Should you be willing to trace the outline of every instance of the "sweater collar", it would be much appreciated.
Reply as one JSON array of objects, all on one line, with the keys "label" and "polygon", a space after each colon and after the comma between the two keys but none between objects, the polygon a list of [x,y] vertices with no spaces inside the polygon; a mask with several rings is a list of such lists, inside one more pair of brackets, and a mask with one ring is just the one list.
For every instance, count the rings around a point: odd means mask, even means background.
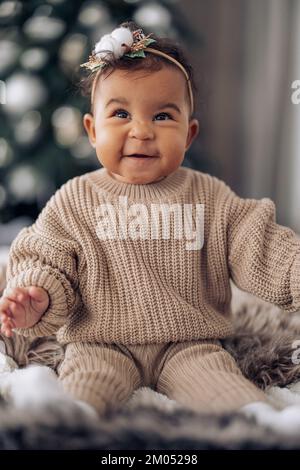
[{"label": "sweater collar", "polygon": [[126,196],[132,200],[158,200],[167,197],[168,199],[174,195],[178,195],[184,188],[187,184],[188,169],[184,167],[179,167],[178,169],[163,179],[157,182],[145,184],[134,184],[117,181],[109,173],[106,168],[102,168],[87,174],[88,179],[99,189],[116,196]]}]

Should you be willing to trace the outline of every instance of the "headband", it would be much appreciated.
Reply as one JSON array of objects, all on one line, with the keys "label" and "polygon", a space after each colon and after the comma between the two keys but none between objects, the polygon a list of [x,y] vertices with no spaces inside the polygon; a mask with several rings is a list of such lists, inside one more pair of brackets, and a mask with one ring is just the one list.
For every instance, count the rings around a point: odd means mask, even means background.
[{"label": "headband", "polygon": [[111,34],[104,35],[96,45],[92,53],[89,57],[88,62],[81,64],[80,67],[83,67],[89,70],[93,73],[96,72],[95,78],[93,81],[91,93],[91,102],[93,102],[97,81],[102,71],[110,62],[104,59],[112,55],[116,60],[124,56],[133,58],[135,57],[146,58],[144,51],[147,52],[164,57],[179,67],[184,74],[187,81],[192,114],[194,105],[191,82],[187,72],[183,65],[174,58],[163,52],[148,46],[156,41],[150,37],[152,33],[146,36],[141,29],[136,30],[132,32],[126,27],[122,27],[114,29]]}]

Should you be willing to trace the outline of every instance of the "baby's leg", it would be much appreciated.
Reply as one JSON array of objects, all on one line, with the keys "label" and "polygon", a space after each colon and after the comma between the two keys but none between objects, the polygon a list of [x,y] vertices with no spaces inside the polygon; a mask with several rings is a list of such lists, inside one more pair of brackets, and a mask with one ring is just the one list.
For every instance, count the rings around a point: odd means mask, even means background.
[{"label": "baby's leg", "polygon": [[249,403],[256,401],[267,401],[264,393],[242,375],[234,359],[227,351],[223,349],[219,341],[210,341],[202,340],[179,343],[173,345],[159,377],[157,384],[157,391],[166,395],[184,406],[198,412],[217,413],[236,410]]},{"label": "baby's leg", "polygon": [[94,343],[83,343],[76,342],[67,345],[65,358],[58,370],[59,378],[65,391],[69,393],[75,399],[87,403],[96,409],[101,416],[108,411],[114,410],[122,406],[130,397],[136,388],[142,385],[140,375],[133,361],[119,350],[117,346],[113,345]]}]

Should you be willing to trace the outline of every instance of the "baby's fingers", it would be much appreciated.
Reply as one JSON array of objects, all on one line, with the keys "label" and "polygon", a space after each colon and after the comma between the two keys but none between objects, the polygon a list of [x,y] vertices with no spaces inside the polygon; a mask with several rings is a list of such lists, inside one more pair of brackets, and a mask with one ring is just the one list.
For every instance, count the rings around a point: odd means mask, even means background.
[{"label": "baby's fingers", "polygon": [[0,316],[6,316],[11,317],[12,315],[12,314],[9,308],[10,300],[6,297],[2,297],[0,301]]},{"label": "baby's fingers", "polygon": [[15,322],[14,320],[19,318],[24,315],[24,310],[21,304],[18,303],[7,299],[1,300],[0,315],[1,321],[2,323],[8,320],[8,319],[12,321],[15,328]]},{"label": "baby's fingers", "polygon": [[7,316],[2,316],[1,319],[1,324],[5,326],[5,327],[9,327],[14,328],[16,327],[15,323],[13,319]]},{"label": "baby's fingers", "polygon": [[14,301],[9,301],[8,307],[10,312],[12,313],[11,318],[15,318],[15,317],[24,313],[24,308],[23,310],[22,304],[18,303]]},{"label": "baby's fingers", "polygon": [[2,324],[1,327],[1,334],[2,332],[5,336],[9,337],[12,337],[13,335],[13,330],[11,326]]},{"label": "baby's fingers", "polygon": [[24,288],[13,288],[7,292],[6,297],[10,300],[17,302],[23,303],[24,301],[28,300],[29,296],[27,290]]},{"label": "baby's fingers", "polygon": [[15,328],[15,324],[13,320],[9,317],[6,315],[1,314],[1,332],[8,337],[11,337],[13,334],[13,328]]}]

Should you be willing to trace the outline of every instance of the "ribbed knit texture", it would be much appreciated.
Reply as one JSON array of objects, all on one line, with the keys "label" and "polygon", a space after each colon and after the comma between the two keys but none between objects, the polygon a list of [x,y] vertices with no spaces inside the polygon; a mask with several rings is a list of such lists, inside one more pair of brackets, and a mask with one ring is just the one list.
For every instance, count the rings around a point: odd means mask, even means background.
[{"label": "ribbed knit texture", "polygon": [[266,401],[266,395],[242,375],[233,358],[228,352],[224,350],[218,340],[198,340],[175,343],[135,345],[117,345],[89,343],[73,343],[67,345],[65,359],[59,368],[59,378],[66,392],[76,399],[86,401],[91,405],[102,415],[109,411],[117,409],[128,401],[136,389],[142,386],[147,386],[175,401],[186,408],[199,412],[216,413],[236,410],[249,402]]},{"label": "ribbed knit texture", "polygon": [[157,385],[157,390],[172,399],[197,412],[225,412],[236,410],[247,403],[266,400],[266,395],[252,383],[243,376],[232,356],[218,344],[205,343],[200,341],[196,344],[186,345],[165,364],[161,373]]},{"label": "ribbed knit texture", "polygon": [[59,369],[59,379],[62,383],[64,390],[70,394],[73,398],[88,402],[92,406],[101,414],[121,406],[128,400],[135,389],[142,385],[140,377],[135,364],[127,357],[119,352],[117,347],[110,345],[102,346],[98,344],[86,343],[72,343],[67,346],[66,351],[65,358]]},{"label": "ribbed knit texture", "polygon": [[[230,276],[239,287],[292,312],[300,308],[300,241],[291,229],[276,224],[274,203],[268,198],[258,200],[240,198],[223,182],[217,178],[191,169],[180,167],[173,173],[157,183],[138,185],[117,182],[103,168],[69,180],[53,195],[33,225],[22,230],[11,245],[5,293],[10,287],[35,285],[44,287],[50,295],[49,307],[39,322],[31,328],[18,330],[22,335],[41,336],[56,333],[61,343],[80,342],[97,342],[131,344],[143,344],[225,337],[233,332],[230,317]],[[176,239],[175,224],[171,216],[169,239],[162,239],[161,225],[158,238],[115,238],[104,240],[97,235],[101,220],[99,208],[108,203],[118,210],[120,196],[128,198],[128,207],[135,203],[142,203],[150,213],[152,204],[204,205],[204,243],[201,249],[186,250],[186,238]],[[195,211],[193,211],[193,221],[195,230]]]}]

